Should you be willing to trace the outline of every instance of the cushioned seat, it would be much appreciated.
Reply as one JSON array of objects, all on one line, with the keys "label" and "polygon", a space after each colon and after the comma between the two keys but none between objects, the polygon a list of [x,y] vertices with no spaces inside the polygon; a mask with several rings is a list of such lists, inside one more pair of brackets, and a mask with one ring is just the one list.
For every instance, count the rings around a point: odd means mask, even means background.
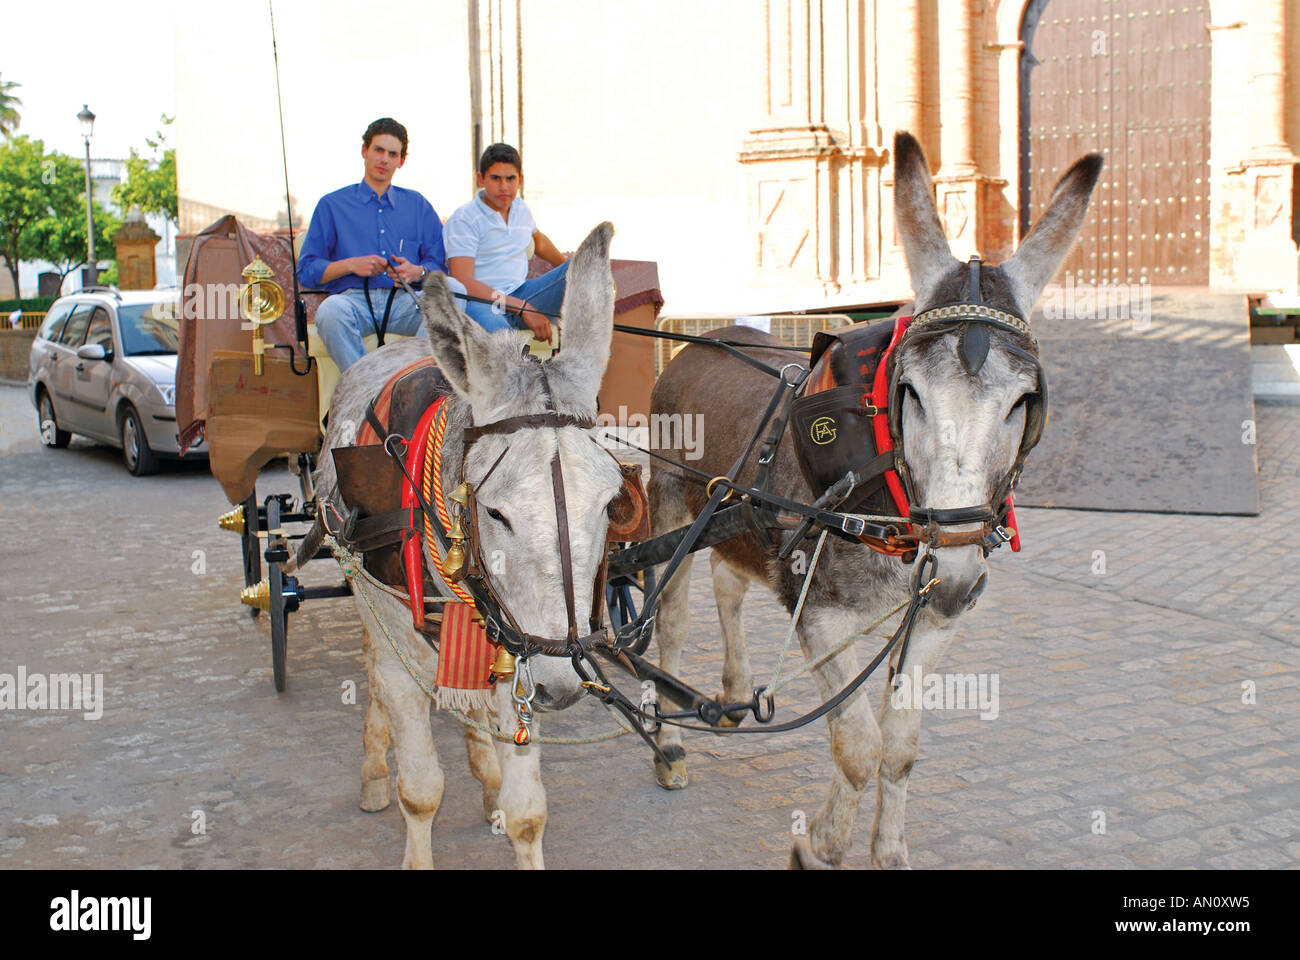
[{"label": "cushioned seat", "polygon": [[[335,388],[340,378],[340,371],[328,352],[322,339],[318,337],[314,323],[308,323],[309,355],[316,358],[315,364],[317,373],[319,401],[319,417],[323,436],[324,432],[324,420]],[[363,338],[367,354],[376,349],[378,342],[377,335],[371,334]],[[388,333],[385,338],[385,344],[407,339],[409,337]]]},{"label": "cushioned seat", "polygon": [[[308,323],[309,355],[316,358],[315,364],[317,373],[319,402],[319,422],[324,436],[324,422],[334,390],[338,383],[341,374],[322,340],[317,336],[315,323]],[[553,345],[534,339],[526,331],[519,331],[520,342],[526,342],[532,352],[540,358],[550,357]],[[364,336],[363,341],[367,354],[377,348],[378,340],[375,334]],[[410,339],[404,335],[386,334],[385,344]],[[555,344],[558,348],[558,331]]]}]

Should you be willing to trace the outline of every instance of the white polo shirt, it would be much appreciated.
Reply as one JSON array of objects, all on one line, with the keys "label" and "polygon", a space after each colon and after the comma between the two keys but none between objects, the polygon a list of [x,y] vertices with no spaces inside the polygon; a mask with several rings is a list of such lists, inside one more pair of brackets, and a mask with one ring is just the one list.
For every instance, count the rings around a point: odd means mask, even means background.
[{"label": "white polo shirt", "polygon": [[456,210],[443,227],[443,237],[447,257],[471,257],[475,259],[474,278],[498,291],[509,294],[527,279],[528,266],[527,248],[538,228],[529,209],[522,199],[517,198],[510,204],[508,224],[500,213],[485,203],[483,191],[479,190],[474,199]]}]

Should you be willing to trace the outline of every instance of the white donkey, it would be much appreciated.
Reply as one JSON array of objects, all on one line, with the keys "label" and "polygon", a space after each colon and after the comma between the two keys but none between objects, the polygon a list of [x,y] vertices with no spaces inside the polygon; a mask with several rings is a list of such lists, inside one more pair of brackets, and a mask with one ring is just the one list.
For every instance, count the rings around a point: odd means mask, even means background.
[{"label": "white donkey", "polygon": [[[615,293],[607,254],[614,228],[606,222],[591,232],[572,259],[562,311],[563,351],[543,364],[521,356],[521,341],[510,332],[488,333],[458,309],[440,274],[427,279],[420,305],[428,337],[405,340],[369,354],[344,373],[332,398],[325,450],[353,444],[367,404],[390,376],[430,352],[453,389],[443,457],[443,488],[448,497],[458,484],[463,453],[462,429],[547,411],[545,381],[555,413],[588,419],[596,415],[596,396],[610,353]],[[617,462],[581,426],[524,428],[505,435],[486,435],[472,445],[464,472],[474,489],[481,556],[505,558],[490,574],[497,593],[523,632],[547,638],[565,638],[568,623],[557,544],[558,526],[550,472],[543,468],[559,450],[567,504],[576,610],[590,611],[594,578],[606,551],[607,507],[623,486]],[[399,599],[373,589],[367,602],[353,591],[363,626],[370,699],[365,722],[361,807],[380,810],[390,803],[386,754],[390,740],[396,751],[398,797],[408,832],[403,867],[432,868],[431,829],[445,786],[431,731],[429,698],[395,653],[371,605],[412,667],[432,687],[438,656],[412,625],[411,613]],[[519,867],[541,868],[547,802],[539,771],[538,723],[533,724],[534,741],[526,746],[497,742],[468,726],[465,733],[471,769],[483,785],[485,815],[501,809]],[[555,710],[570,705],[584,693],[568,659],[536,655],[531,659],[537,708]],[[511,682],[499,681],[493,696],[506,736],[514,732]],[[325,455],[314,479],[321,500],[336,489],[333,459]],[[298,551],[299,566],[315,552],[321,530]],[[425,563],[445,596],[451,593],[439,580],[425,544]],[[485,484],[481,481],[505,450],[504,456]]]},{"label": "white donkey", "polygon": [[[901,390],[904,457],[911,471],[915,505],[940,510],[990,503],[1017,456],[1027,424],[1027,397],[1039,390],[1034,363],[1004,330],[989,329],[987,361],[970,374],[958,354],[959,329],[904,340],[895,359]],[[907,783],[918,749],[921,710],[893,705],[888,688],[877,718],[861,692],[828,714],[834,771],[828,799],[791,852],[792,867],[838,866],[850,845],[860,799],[873,774],[878,775],[870,857],[877,867],[907,867],[904,816]],[[772,394],[774,381],[715,349],[688,345],[656,382],[652,412],[707,417],[703,462],[690,464],[707,475],[722,475],[743,450]],[[831,536],[820,559],[797,630],[806,659],[815,660],[889,610],[916,582],[921,560],[911,566]],[[1058,183],[1048,208],[1012,259],[979,273],[981,298],[989,307],[1025,318],[1064,259],[1080,229],[1103,159],[1094,153],[1077,161]],[[953,257],[936,212],[928,167],[917,140],[903,132],[895,139],[896,215],[915,292],[914,313],[967,300],[969,269]],[[740,623],[740,606],[751,580],[768,585],[792,612],[803,574],[748,534],[713,547],[713,581],[725,647],[723,702],[748,702],[753,683]],[[980,545],[945,546],[937,551],[939,579],[907,649],[906,670],[934,671],[951,640],[956,618],[974,604],[987,583],[987,564]],[[655,535],[690,522],[706,502],[703,488],[678,470],[655,468],[648,489]],[[663,591],[656,632],[663,670],[676,674],[688,625],[689,565],[682,567]],[[806,503],[813,499],[788,442],[782,442],[773,464],[772,489],[779,496]],[[828,699],[860,672],[851,647],[813,672],[821,698]],[[680,730],[665,725],[659,740],[672,765],[655,768],[661,785],[671,789],[687,785]],[[789,354],[760,349],[781,342],[749,328],[731,327],[717,334],[754,344],[751,354],[778,368],[789,362]],[[960,534],[980,524],[957,524],[946,528]],[[739,481],[753,482],[753,457]]]}]

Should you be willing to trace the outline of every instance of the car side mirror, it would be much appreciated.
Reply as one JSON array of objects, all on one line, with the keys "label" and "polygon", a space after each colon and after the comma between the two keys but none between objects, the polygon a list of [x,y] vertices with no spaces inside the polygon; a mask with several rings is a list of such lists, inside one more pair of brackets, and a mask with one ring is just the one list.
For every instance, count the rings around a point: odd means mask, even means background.
[{"label": "car side mirror", "polygon": [[78,358],[86,360],[95,360],[102,361],[108,359],[109,355],[102,344],[85,344],[77,349],[77,354]]}]

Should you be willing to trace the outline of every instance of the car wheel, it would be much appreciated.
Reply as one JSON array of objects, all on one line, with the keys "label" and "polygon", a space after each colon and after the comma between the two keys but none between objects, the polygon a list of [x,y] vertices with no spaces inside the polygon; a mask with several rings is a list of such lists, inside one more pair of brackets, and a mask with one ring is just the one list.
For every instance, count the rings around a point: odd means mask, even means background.
[{"label": "car wheel", "polygon": [[158,460],[149,446],[148,441],[138,415],[134,408],[127,406],[121,418],[121,437],[124,462],[130,473],[135,476],[142,476],[155,473],[158,468]]},{"label": "car wheel", "polygon": [[58,427],[52,403],[48,393],[42,389],[38,403],[38,426],[42,443],[48,448],[65,448],[71,440],[71,433]]}]

